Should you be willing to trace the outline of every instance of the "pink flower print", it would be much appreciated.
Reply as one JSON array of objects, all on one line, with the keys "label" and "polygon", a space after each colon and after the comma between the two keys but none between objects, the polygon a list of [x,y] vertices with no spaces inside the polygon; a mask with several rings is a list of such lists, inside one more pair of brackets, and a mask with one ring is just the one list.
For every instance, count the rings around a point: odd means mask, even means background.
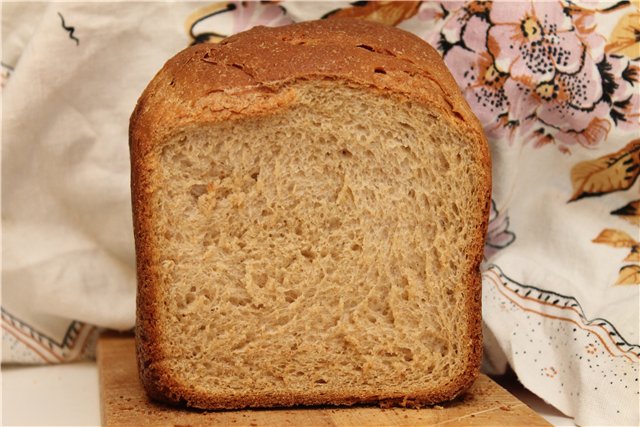
[{"label": "pink flower print", "polygon": [[575,7],[571,7],[569,13],[572,18],[575,30],[582,42],[587,54],[597,63],[603,59],[606,42],[606,39],[596,31],[596,27],[595,12],[584,9]]},{"label": "pink flower print", "polygon": [[588,60],[582,70],[574,75],[558,74],[553,80],[539,83],[535,88],[515,79],[506,79],[504,86],[505,94],[510,103],[509,120],[519,125],[518,134],[526,140],[534,140],[534,145],[539,146],[558,139],[563,145],[575,145],[592,146],[597,144],[605,137],[609,130],[608,121],[601,118],[606,116],[610,108],[608,103],[602,101],[602,85],[597,67]]},{"label": "pink flower print", "polygon": [[284,8],[277,4],[253,1],[249,2],[239,1],[208,5],[197,10],[189,17],[187,25],[194,44],[206,42],[218,42],[226,37],[259,25],[275,27],[294,23]]},{"label": "pink flower print", "polygon": [[[447,12],[445,13],[450,13],[454,11],[459,10],[465,6],[470,2],[463,0],[455,1],[451,0],[453,1],[444,1],[440,2],[440,5],[443,11]],[[474,2],[477,3],[487,3],[485,2],[479,1],[481,2]]]},{"label": "pink flower print", "polygon": [[294,23],[286,13],[282,7],[276,4],[253,1],[235,1],[230,4],[236,5],[233,14],[233,34],[244,31],[258,25],[262,25],[275,27]]},{"label": "pink flower print", "polygon": [[572,145],[579,145],[587,147],[596,145],[606,138],[611,128],[611,122],[605,119],[597,117],[593,117],[587,126],[581,131],[576,131],[572,129],[559,132],[555,134],[555,141],[561,144],[559,146],[560,151],[568,154],[570,151],[568,147]]},{"label": "pink flower print", "polygon": [[449,1],[439,2],[425,1],[420,4],[417,14],[413,17],[417,20],[417,25],[411,25],[407,27],[403,25],[399,26],[410,31],[424,39],[436,49],[439,41],[440,35],[439,31],[435,31],[435,26],[439,25],[441,20],[451,16],[452,14],[459,13],[465,5],[466,1]]},{"label": "pink flower print", "polygon": [[[478,52],[486,50],[486,32],[488,29],[488,23],[486,19],[491,2],[484,2],[480,1],[472,2],[464,2],[453,1],[439,3],[443,14],[447,15],[446,20],[440,32],[433,33],[427,40],[433,46],[445,51],[452,46],[460,42],[465,33],[468,29],[472,34],[468,34],[465,41],[476,41],[482,45],[470,46],[466,46],[470,49]],[[475,27],[480,23],[482,28]]]},{"label": "pink flower print", "polygon": [[602,87],[601,76],[595,63],[587,56],[583,67],[577,74],[558,74],[552,81],[539,83],[531,93],[538,101],[537,116],[542,122],[561,130],[566,130],[570,129],[578,131],[585,129],[593,118],[605,116],[609,107],[604,103],[596,108],[596,103],[602,99]]},{"label": "pink flower print", "polygon": [[538,2],[443,2],[438,7],[445,18],[440,31],[428,40],[441,51],[444,59],[490,139],[505,139],[510,142],[533,143],[534,147],[555,143],[560,151],[568,153],[571,146],[592,147],[604,141],[613,126],[626,131],[640,129],[640,94],[639,90],[640,60],[604,52],[606,40],[598,31],[597,15],[609,12],[609,8],[587,8],[574,2],[557,0]]},{"label": "pink flower print", "polygon": [[[475,63],[467,68],[456,71],[456,75],[463,75],[458,82],[466,82],[464,94],[470,106],[484,127],[488,137],[501,137],[507,129],[502,122],[494,123],[496,119],[507,115],[509,110],[509,103],[504,88],[506,76],[501,74],[494,66],[492,58],[486,52],[475,57]],[[463,64],[465,60],[469,60],[468,56],[461,47],[456,46],[449,51],[453,58],[451,63]]]},{"label": "pink flower print", "polygon": [[508,230],[509,226],[509,219],[507,214],[498,212],[494,199],[492,200],[487,234],[484,252],[485,259],[489,260],[497,252],[513,243],[516,237],[514,233]]},{"label": "pink flower print", "polygon": [[444,18],[452,9],[456,9],[464,6],[465,1],[451,1],[449,2],[422,2],[420,6],[419,10],[417,14],[417,19],[421,21],[425,21],[429,22],[438,20]]},{"label": "pink flower print", "polygon": [[448,49],[444,54],[444,60],[463,92],[472,109],[483,125],[488,136],[497,138],[502,136],[506,128],[501,125],[496,125],[495,121],[496,117],[506,115],[509,108],[503,85],[506,75],[502,74],[495,68],[493,59],[486,49],[486,35],[490,25],[485,18],[479,15],[470,13],[468,9],[459,9],[443,29],[440,43],[447,45]]},{"label": "pink flower print", "polygon": [[484,80],[482,71],[486,71],[493,64],[493,60],[485,50],[486,34],[489,27],[488,22],[476,16],[472,16],[461,19],[452,19],[443,27],[442,34],[443,39],[441,43],[450,44],[449,48],[444,54],[444,59],[459,85],[463,90],[473,85],[482,84]]},{"label": "pink flower print", "polygon": [[510,74],[514,78],[527,81],[534,85],[551,80],[557,71],[564,73],[575,73],[580,69],[585,53],[585,48],[574,27],[571,19],[561,2],[493,2],[490,13],[490,20],[494,25],[490,28],[488,46],[495,59],[496,68],[501,72]]},{"label": "pink flower print", "polygon": [[489,24],[483,16],[475,14],[467,19],[466,24],[461,31],[461,36],[464,47],[474,52],[480,53],[484,53],[486,49],[487,35],[489,28]]}]

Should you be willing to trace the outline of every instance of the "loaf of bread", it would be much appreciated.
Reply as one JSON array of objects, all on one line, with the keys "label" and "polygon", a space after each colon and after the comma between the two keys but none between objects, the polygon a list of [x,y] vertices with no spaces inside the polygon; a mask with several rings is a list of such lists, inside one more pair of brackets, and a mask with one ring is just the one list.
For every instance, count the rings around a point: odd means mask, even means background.
[{"label": "loaf of bread", "polygon": [[486,138],[437,52],[417,37],[401,30],[360,20],[338,19],[303,23],[277,28],[258,27],[220,42],[190,47],[169,60],[144,91],[133,113],[130,125],[133,206],[138,278],[136,337],[140,376],[148,394],[156,400],[206,409],[303,405],[373,403],[410,406],[432,404],[456,397],[476,379],[481,356],[480,267],[490,199],[490,161]]}]

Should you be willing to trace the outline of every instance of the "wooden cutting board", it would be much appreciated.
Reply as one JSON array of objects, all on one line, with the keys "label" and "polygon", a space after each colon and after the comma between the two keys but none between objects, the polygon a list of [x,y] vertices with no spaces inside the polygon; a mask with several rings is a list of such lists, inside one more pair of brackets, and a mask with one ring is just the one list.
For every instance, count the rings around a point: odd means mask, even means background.
[{"label": "wooden cutting board", "polygon": [[99,340],[97,348],[100,388],[102,424],[106,426],[141,426],[145,425],[162,426],[189,426],[202,425],[225,426],[356,426],[431,426],[436,425],[459,426],[550,426],[545,420],[486,376],[482,375],[466,394],[452,402],[438,406],[419,409],[383,409],[373,406],[348,407],[344,408],[324,407],[260,410],[224,411],[213,412],[179,409],[149,401],[138,378],[133,336],[109,333],[102,336]]}]

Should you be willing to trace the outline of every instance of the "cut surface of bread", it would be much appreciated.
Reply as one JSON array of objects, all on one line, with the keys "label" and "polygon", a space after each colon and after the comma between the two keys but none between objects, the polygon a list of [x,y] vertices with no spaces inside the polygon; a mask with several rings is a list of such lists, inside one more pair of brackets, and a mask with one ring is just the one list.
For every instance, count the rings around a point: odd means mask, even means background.
[{"label": "cut surface of bread", "polygon": [[[403,32],[378,25],[346,21],[309,23],[278,29],[260,29],[229,39],[229,47],[258,36],[268,48],[251,54],[224,51],[225,46],[199,46],[177,56],[158,74],[139,102],[131,124],[132,182],[139,284],[137,338],[140,375],[149,394],[156,399],[207,409],[377,402],[405,405],[432,404],[455,397],[474,381],[481,354],[479,272],[489,203],[490,175],[487,144],[459,94],[445,92],[422,74],[430,71],[413,64],[415,75],[394,69],[395,56],[370,65],[372,76],[364,76],[356,70],[336,71],[322,69],[327,60],[280,72],[278,78],[260,76],[256,64],[288,38],[330,45],[331,34],[344,34],[357,40],[364,32]],[[401,75],[409,89],[422,90],[421,80],[440,92],[411,94],[395,88]],[[219,65],[242,71],[250,81],[220,77]],[[361,54],[376,55],[377,46],[369,40]],[[328,34],[322,42],[314,40],[314,30]]]}]

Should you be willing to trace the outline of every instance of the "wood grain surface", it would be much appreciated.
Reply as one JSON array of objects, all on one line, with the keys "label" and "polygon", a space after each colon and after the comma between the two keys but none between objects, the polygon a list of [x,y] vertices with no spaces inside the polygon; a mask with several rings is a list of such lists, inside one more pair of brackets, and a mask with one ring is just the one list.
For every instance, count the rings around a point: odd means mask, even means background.
[{"label": "wood grain surface", "polygon": [[162,426],[210,425],[215,426],[419,426],[445,425],[450,426],[546,426],[550,425],[532,410],[486,376],[482,375],[465,395],[446,404],[418,409],[383,409],[374,406],[293,408],[280,409],[228,411],[199,411],[175,408],[150,401],[147,397],[138,378],[133,336],[109,333],[99,339],[97,351],[100,386],[102,424],[106,426],[141,426],[145,425]]}]

